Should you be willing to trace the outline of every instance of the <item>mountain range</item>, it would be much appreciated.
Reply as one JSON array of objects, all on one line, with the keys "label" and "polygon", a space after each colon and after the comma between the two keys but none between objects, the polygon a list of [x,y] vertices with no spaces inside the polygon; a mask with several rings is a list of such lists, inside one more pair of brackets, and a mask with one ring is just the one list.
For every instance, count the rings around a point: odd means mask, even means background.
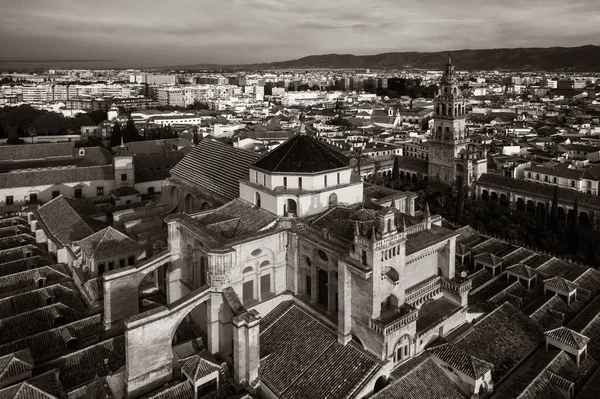
[{"label": "mountain range", "polygon": [[528,48],[463,50],[443,52],[395,52],[370,55],[336,54],[313,55],[293,60],[279,62],[237,65],[200,64],[192,65],[181,65],[161,68],[184,69],[239,69],[254,70],[277,69],[438,69],[446,63],[448,55],[451,55],[453,64],[460,70],[492,70],[497,69],[563,71],[600,71],[600,46],[588,45],[577,47]]}]

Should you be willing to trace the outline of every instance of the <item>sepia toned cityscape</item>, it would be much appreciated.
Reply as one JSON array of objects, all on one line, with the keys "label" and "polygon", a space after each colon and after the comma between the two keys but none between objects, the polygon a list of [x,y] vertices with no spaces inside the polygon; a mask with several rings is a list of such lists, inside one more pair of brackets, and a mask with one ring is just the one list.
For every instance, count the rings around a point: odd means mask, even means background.
[{"label": "sepia toned cityscape", "polygon": [[600,399],[600,36],[596,3],[590,0],[569,2],[509,0],[495,5],[463,0],[443,2],[241,0],[151,2],[106,0],[101,3],[48,0],[2,0],[0,14],[0,399],[364,399]]}]

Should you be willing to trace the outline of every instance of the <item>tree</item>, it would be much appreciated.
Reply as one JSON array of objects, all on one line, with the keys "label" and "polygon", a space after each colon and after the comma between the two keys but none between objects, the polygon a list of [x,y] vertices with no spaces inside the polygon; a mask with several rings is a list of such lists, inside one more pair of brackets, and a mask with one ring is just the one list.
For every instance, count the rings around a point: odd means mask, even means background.
[{"label": "tree", "polygon": [[351,157],[355,162],[355,166],[358,174],[362,179],[361,170],[361,163],[366,159],[366,155],[365,155],[362,147],[357,147],[359,148],[355,148],[352,152]]},{"label": "tree", "polygon": [[554,187],[554,190],[552,202],[550,217],[550,227],[554,227],[558,225],[559,216],[558,218],[558,185]]},{"label": "tree", "polygon": [[573,212],[573,216],[571,222],[571,226],[569,234],[569,250],[570,254],[575,255],[577,254],[579,248],[578,219],[579,214],[578,207],[578,203],[577,199],[575,199]]},{"label": "tree", "polygon": [[8,134],[8,138],[6,142],[7,144],[12,145],[23,144],[24,140],[20,137],[24,136],[24,132],[21,127],[17,127],[17,129],[11,129]]},{"label": "tree", "polygon": [[120,146],[122,143],[122,131],[119,123],[117,121],[113,127],[113,131],[111,137],[111,141],[110,143],[111,147]]},{"label": "tree", "polygon": [[397,182],[400,176],[399,173],[400,173],[399,166],[399,157],[397,156],[394,157],[394,162],[392,172],[392,180],[393,182]]},{"label": "tree", "polygon": [[456,209],[455,220],[456,218],[456,223],[461,224],[462,224],[463,214],[464,208],[465,194],[464,185],[461,177],[460,176],[457,180],[458,190],[458,195]]},{"label": "tree", "polygon": [[124,143],[130,142],[133,141],[137,141],[141,138],[138,132],[134,122],[132,118],[130,117],[127,122],[125,128],[124,128],[122,133],[123,135],[123,139]]}]

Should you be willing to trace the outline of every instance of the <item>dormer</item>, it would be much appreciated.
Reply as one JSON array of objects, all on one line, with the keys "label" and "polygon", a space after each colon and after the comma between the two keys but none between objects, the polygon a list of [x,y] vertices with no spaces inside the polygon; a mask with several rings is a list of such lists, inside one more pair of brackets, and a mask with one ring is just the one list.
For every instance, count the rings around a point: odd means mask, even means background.
[{"label": "dormer", "polygon": [[590,340],[590,338],[574,331],[566,327],[561,327],[545,332],[544,334],[546,338],[546,350],[549,350],[553,348],[563,350],[568,353],[571,357],[578,365],[587,358],[587,345]]}]

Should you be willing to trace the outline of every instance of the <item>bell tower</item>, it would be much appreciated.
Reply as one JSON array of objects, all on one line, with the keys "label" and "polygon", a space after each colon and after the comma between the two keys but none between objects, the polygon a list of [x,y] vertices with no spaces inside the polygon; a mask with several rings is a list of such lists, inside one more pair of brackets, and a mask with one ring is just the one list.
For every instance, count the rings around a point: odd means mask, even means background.
[{"label": "bell tower", "polygon": [[430,179],[435,179],[450,183],[457,178],[455,162],[461,151],[467,149],[468,143],[466,128],[466,101],[463,97],[459,87],[454,68],[449,54],[447,63],[444,67],[437,95],[434,104],[433,129],[431,133],[428,175]]}]

